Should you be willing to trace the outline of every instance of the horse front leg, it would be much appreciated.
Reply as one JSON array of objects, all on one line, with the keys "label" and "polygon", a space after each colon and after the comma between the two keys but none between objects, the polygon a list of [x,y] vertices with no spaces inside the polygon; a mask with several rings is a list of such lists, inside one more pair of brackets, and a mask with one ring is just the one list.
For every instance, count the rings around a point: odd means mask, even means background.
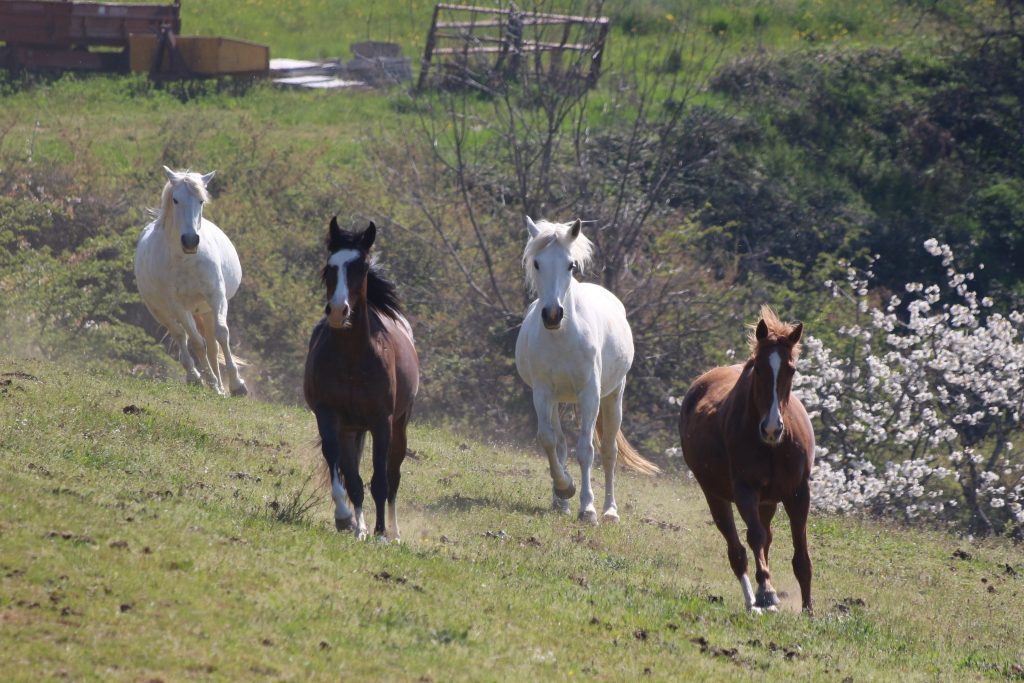
[{"label": "horse front leg", "polygon": [[790,498],[782,500],[789,517],[793,540],[794,552],[792,563],[793,569],[801,589],[802,609],[807,613],[813,612],[813,604],[811,594],[812,566],[809,554],[806,530],[810,503],[809,484],[805,481],[794,495]]},{"label": "horse front leg", "polygon": [[[562,426],[559,405],[553,402],[551,412],[551,423],[554,427],[556,439],[556,443],[555,447],[557,460],[562,470],[566,471],[568,456],[568,450],[567,441]],[[568,500],[560,497],[554,489],[553,484],[552,499],[552,509],[561,514],[570,515],[570,506]]]},{"label": "horse front leg", "polygon": [[595,454],[594,443],[594,431],[596,427],[600,403],[599,391],[596,385],[585,388],[578,396],[578,405],[580,424],[580,431],[576,450],[576,454],[581,470],[581,480],[579,520],[586,523],[596,525],[598,522],[590,476]]},{"label": "horse front leg", "polygon": [[[777,503],[770,503],[762,502],[759,507],[759,516],[765,533],[764,552],[764,559],[767,567],[770,554],[770,549],[773,539],[771,524],[778,507]],[[767,580],[765,583],[759,583],[755,602],[757,606],[770,610],[778,606],[780,602],[776,592]]]},{"label": "horse front leg", "polygon": [[601,446],[602,465],[605,479],[605,497],[602,517],[603,521],[613,523],[619,521],[614,492],[614,480],[617,455],[617,436],[621,427],[624,382],[618,391],[602,399],[598,418],[600,422],[602,435]]},{"label": "horse front leg", "polygon": [[[240,376],[236,360],[231,350],[230,334],[227,322],[228,303],[225,297],[217,303],[215,319],[215,337],[223,352],[229,381],[230,393],[234,396],[244,396],[248,394],[247,386]],[[218,377],[220,376],[218,365]]]},{"label": "horse front leg", "polygon": [[202,384],[202,378],[197,369],[192,355],[188,347],[188,335],[186,330],[176,321],[168,327],[168,332],[178,349],[178,359],[185,371],[185,380],[187,384]]},{"label": "horse front leg", "polygon": [[199,373],[205,382],[219,394],[224,394],[219,381],[214,373],[207,356],[207,344],[196,324],[196,320],[192,314],[182,309],[179,313],[179,320],[187,332],[189,349],[187,353],[194,354],[197,362]]},{"label": "horse front leg", "polygon": [[217,392],[223,395],[225,393],[220,373],[220,365],[218,359],[218,344],[215,331],[214,317],[212,313],[205,313],[195,317],[198,329],[205,343],[205,357],[211,369],[212,375],[215,381],[214,387]]},{"label": "horse front leg", "polygon": [[338,531],[348,530],[352,524],[352,513],[347,503],[348,496],[340,474],[342,459],[342,452],[341,435],[339,431],[337,418],[334,412],[324,407],[318,407],[314,412],[316,419],[321,442],[321,449],[330,477],[332,498],[335,504],[335,524]]},{"label": "horse front leg", "polygon": [[771,584],[771,575],[768,567],[766,550],[768,542],[768,535],[761,521],[760,510],[760,496],[749,484],[737,480],[734,484],[734,495],[737,509],[747,526],[747,542],[754,555],[756,569],[755,576],[758,586],[758,591],[753,607],[759,610],[764,609],[771,611],[777,610],[778,598]]},{"label": "horse front leg", "polygon": [[555,423],[557,416],[557,405],[551,392],[535,386],[533,394],[534,405],[538,420],[538,442],[548,459],[550,472],[553,484],[554,496],[566,501],[575,495],[576,488],[574,483],[563,463],[559,461],[557,450],[558,438]]},{"label": "horse front leg", "polygon": [[371,430],[372,440],[372,456],[373,472],[370,485],[371,495],[375,503],[376,513],[374,534],[379,537],[385,536],[386,528],[386,502],[389,488],[387,463],[391,444],[393,425],[393,418],[389,415],[386,419],[382,420]]},{"label": "horse front leg", "polygon": [[347,492],[353,508],[348,524],[347,529],[351,530],[358,540],[366,539],[367,531],[363,510],[365,494],[364,484],[359,472],[361,458],[367,432],[343,432],[341,436],[342,454],[339,465]]},{"label": "horse front leg", "polygon": [[704,493],[713,519],[718,529],[727,542],[728,559],[735,576],[740,582],[746,610],[750,612],[760,613],[761,609],[755,606],[755,597],[747,573],[747,557],[746,550],[742,544],[737,531],[731,502],[710,493],[705,488]]}]

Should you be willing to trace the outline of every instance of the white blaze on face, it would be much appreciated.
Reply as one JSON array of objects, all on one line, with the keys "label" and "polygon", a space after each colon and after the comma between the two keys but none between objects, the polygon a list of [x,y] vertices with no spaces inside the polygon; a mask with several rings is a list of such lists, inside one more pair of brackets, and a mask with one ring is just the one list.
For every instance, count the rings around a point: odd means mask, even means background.
[{"label": "white blaze on face", "polygon": [[347,266],[360,257],[360,251],[347,249],[335,252],[330,257],[327,264],[337,268],[337,284],[329,302],[332,309],[340,310],[348,305],[348,299],[349,293],[347,279]]},{"label": "white blaze on face", "polygon": [[775,438],[782,428],[782,423],[778,391],[778,377],[781,364],[781,358],[778,352],[774,350],[769,357],[769,363],[772,370],[772,401],[765,422],[765,431],[770,437]]}]

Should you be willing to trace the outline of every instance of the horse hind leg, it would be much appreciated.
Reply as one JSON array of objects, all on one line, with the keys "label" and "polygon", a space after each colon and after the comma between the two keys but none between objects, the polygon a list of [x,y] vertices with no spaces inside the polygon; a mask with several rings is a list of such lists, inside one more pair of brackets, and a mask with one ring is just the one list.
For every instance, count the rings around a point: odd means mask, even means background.
[{"label": "horse hind leg", "polygon": [[400,532],[397,515],[397,494],[401,479],[401,466],[407,451],[407,429],[408,416],[404,416],[395,420],[392,434],[392,438],[387,461],[387,479],[388,489],[386,501],[387,509],[387,521],[385,527],[385,537],[389,540],[400,542]]},{"label": "horse hind leg", "polygon": [[602,518],[604,522],[613,523],[620,521],[614,494],[614,479],[618,448],[616,436],[619,432],[621,426],[622,410],[622,388],[617,392],[602,399],[597,421],[597,436],[600,443],[600,447],[605,480],[605,495]]},{"label": "horse hind leg", "polygon": [[801,589],[802,609],[807,613],[813,612],[813,603],[811,595],[812,565],[809,553],[807,539],[807,520],[809,512],[810,498],[809,487],[806,481],[797,492],[790,498],[782,501],[789,517],[794,549],[794,554],[792,562],[793,569]]},{"label": "horse hind leg", "polygon": [[755,596],[747,574],[747,557],[746,550],[739,537],[735,524],[735,519],[730,501],[705,493],[708,506],[716,526],[727,542],[729,560],[731,567],[741,586],[746,610],[752,613],[761,613],[761,609],[755,605]]},{"label": "horse hind leg", "polygon": [[373,472],[370,485],[371,495],[375,503],[376,513],[374,534],[379,537],[385,536],[386,530],[386,503],[388,491],[388,478],[387,463],[391,445],[393,418],[389,415],[386,420],[382,420],[372,431],[372,460]]}]

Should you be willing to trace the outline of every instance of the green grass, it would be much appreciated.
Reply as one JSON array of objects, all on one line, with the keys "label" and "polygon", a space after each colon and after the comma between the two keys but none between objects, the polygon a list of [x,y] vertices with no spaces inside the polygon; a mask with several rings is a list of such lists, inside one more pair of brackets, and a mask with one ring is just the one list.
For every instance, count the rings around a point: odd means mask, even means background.
[{"label": "green grass", "polygon": [[[652,679],[965,680],[1019,676],[1024,662],[1019,627],[1024,605],[1024,566],[1019,548],[1000,542],[973,543],[935,531],[911,531],[857,519],[814,516],[810,530],[817,610],[813,618],[798,613],[798,589],[787,563],[791,550],[783,512],[777,519],[773,558],[776,587],[787,593],[781,614],[749,618],[698,489],[682,477],[618,479],[622,524],[589,528],[549,512],[546,466],[533,451],[486,443],[423,425],[413,427],[399,502],[402,545],[361,542],[333,531],[331,499],[318,483],[314,422],[306,410],[250,401],[218,399],[199,389],[0,356],[0,666],[6,680],[348,679],[425,680],[633,680],[650,670]],[[969,560],[951,556],[966,549]]]}]

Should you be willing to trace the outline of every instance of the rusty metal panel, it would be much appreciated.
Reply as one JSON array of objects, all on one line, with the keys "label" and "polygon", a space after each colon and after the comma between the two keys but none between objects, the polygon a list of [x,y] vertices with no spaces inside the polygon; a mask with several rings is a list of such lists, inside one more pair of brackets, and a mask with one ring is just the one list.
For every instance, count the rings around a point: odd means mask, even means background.
[{"label": "rusty metal panel", "polygon": [[157,35],[164,26],[176,33],[181,29],[180,4],[102,3],[83,3],[47,0],[0,0],[0,40],[12,45],[51,46],[94,45],[127,46],[129,34],[149,33]]}]

